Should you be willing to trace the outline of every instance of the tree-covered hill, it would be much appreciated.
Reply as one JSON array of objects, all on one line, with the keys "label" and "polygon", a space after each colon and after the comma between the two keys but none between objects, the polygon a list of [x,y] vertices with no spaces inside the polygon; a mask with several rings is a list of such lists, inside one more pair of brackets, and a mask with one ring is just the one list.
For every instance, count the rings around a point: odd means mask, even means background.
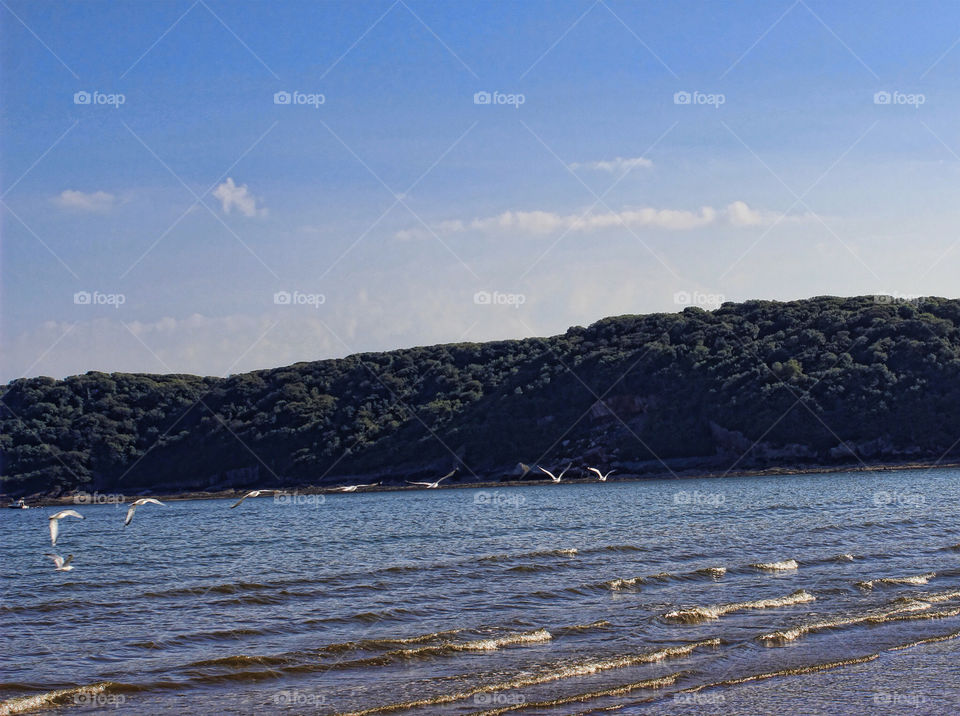
[{"label": "tree-covered hill", "polygon": [[500,479],[521,462],[554,465],[603,463],[627,475],[694,467],[743,469],[770,466],[942,459],[960,453],[960,301],[936,298],[904,302],[866,297],[822,297],[803,301],[727,303],[713,313],[690,307],[681,313],[614,317],[549,338],[436,346],[357,355],[220,378],[172,375],[90,373],[61,380],[41,377],[11,381],[0,404],[3,491],[10,495],[74,490],[182,490],[232,486],[317,484],[376,474],[389,481],[461,466],[458,479]]}]

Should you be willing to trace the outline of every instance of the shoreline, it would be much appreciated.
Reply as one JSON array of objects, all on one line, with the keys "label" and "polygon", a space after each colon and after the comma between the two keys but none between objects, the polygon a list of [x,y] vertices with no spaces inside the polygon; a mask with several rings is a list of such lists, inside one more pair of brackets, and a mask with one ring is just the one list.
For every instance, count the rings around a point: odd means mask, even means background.
[{"label": "shoreline", "polygon": [[[796,475],[818,474],[887,472],[960,468],[960,460],[947,462],[920,461],[905,463],[858,464],[850,466],[782,466],[732,471],[718,471],[690,470],[644,474],[627,473],[611,476],[608,483],[666,480],[718,479],[741,477],[786,477]],[[210,491],[200,490],[169,493],[159,492],[140,492],[126,496],[119,491],[103,492],[97,491],[89,492],[81,491],[69,496],[24,498],[31,508],[53,506],[103,504],[122,504],[144,496],[170,501],[225,499],[237,499],[256,487],[250,486],[245,488]],[[428,488],[403,484],[388,484],[347,493],[342,492],[339,487],[376,477],[362,475],[339,478],[336,485],[312,485],[262,489],[273,489],[280,495],[305,495],[356,494],[376,492],[420,491]],[[443,484],[434,489],[473,489],[534,486],[554,484],[545,475],[543,480],[515,479],[484,480]],[[565,478],[563,484],[586,484],[599,482],[594,478]],[[7,498],[1,508],[7,508],[16,500]]]}]

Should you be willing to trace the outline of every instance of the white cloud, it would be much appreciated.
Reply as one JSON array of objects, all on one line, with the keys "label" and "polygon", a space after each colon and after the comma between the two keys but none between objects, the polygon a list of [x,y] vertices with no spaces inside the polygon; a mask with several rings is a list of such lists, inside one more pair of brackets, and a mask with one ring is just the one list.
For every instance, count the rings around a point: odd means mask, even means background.
[{"label": "white cloud", "polygon": [[225,214],[229,214],[234,207],[246,217],[264,216],[268,213],[266,208],[258,208],[257,203],[261,201],[251,193],[246,184],[237,186],[232,178],[229,177],[213,191],[213,196],[220,200],[222,209]]},{"label": "white cloud", "polygon": [[653,167],[653,162],[647,158],[641,157],[629,158],[617,157],[611,160],[604,160],[582,163],[576,162],[568,165],[571,170],[586,169],[601,171],[612,172],[628,171],[638,167],[649,168]]},{"label": "white cloud", "polygon": [[[494,216],[478,218],[469,221],[451,220],[440,222],[430,228],[440,236],[472,231],[540,235],[561,231],[585,233],[617,228],[638,229],[656,229],[672,231],[686,231],[713,225],[723,225],[740,228],[770,225],[778,221],[785,223],[807,222],[815,218],[812,214],[784,216],[775,213],[753,209],[738,199],[720,210],[706,205],[695,211],[681,209],[653,208],[649,207],[587,214],[564,214],[542,211],[507,211]],[[417,227],[396,232],[395,238],[403,240],[427,238],[431,235],[429,231]]]},{"label": "white cloud", "polygon": [[103,213],[108,211],[116,205],[117,197],[109,192],[99,191],[88,193],[82,191],[69,189],[64,191],[54,199],[55,203],[63,208],[80,211],[96,213]]}]

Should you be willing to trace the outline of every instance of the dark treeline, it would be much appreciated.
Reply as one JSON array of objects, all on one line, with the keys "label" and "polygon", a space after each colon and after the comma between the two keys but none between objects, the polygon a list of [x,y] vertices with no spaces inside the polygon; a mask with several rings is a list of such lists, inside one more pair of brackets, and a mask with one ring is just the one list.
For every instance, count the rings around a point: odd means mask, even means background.
[{"label": "dark treeline", "polygon": [[801,301],[728,303],[712,313],[691,307],[681,313],[614,317],[549,338],[447,345],[363,354],[219,378],[173,375],[89,373],[60,380],[42,377],[11,381],[0,405],[3,491],[10,495],[90,490],[165,491],[227,487],[318,484],[371,475],[393,480],[462,466],[457,479],[500,479],[520,462],[554,465],[602,463],[622,474],[662,473],[669,469],[788,466],[935,460],[960,454],[960,301],[928,297],[911,302],[825,297]]}]

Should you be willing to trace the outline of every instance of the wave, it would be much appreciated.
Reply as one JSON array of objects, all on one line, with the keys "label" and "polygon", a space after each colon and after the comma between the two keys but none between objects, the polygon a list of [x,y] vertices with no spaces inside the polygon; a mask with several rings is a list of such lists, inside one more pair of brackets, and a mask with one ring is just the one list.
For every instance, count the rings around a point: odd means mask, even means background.
[{"label": "wave", "polygon": [[627,695],[635,691],[659,689],[674,685],[680,677],[685,675],[682,671],[672,674],[595,691],[580,693],[549,700],[533,702],[523,702],[497,708],[484,710],[481,716],[496,716],[513,711],[521,710],[549,708],[601,698]]},{"label": "wave", "polygon": [[265,630],[249,628],[235,628],[225,630],[191,633],[174,636],[161,641],[151,640],[129,643],[132,647],[155,650],[196,642],[237,639],[244,636],[256,636],[271,633]]},{"label": "wave", "polygon": [[664,619],[689,623],[697,623],[718,618],[729,613],[744,610],[774,608],[810,602],[817,600],[815,596],[803,590],[798,590],[783,597],[710,606],[706,607],[700,606],[687,609],[673,611],[663,615]]},{"label": "wave", "polygon": [[927,583],[937,575],[931,572],[926,574],[901,577],[889,577],[857,582],[856,586],[867,590],[872,589],[876,585],[888,584],[893,585],[923,585]]},{"label": "wave", "polygon": [[[937,611],[930,611],[934,600],[909,599],[904,601],[900,607],[890,610],[803,624],[788,629],[761,635],[758,640],[766,642],[788,642],[810,633],[866,624],[873,625],[909,621],[945,618],[960,615],[960,607]],[[944,601],[960,596],[959,592],[952,596],[938,595],[936,601]]]},{"label": "wave", "polygon": [[673,647],[667,647],[648,653],[626,655],[609,659],[576,663],[558,666],[552,670],[537,674],[523,675],[507,681],[485,684],[451,694],[443,694],[407,702],[389,704],[354,712],[347,716],[360,716],[434,706],[456,702],[476,695],[500,692],[540,685],[570,678],[589,675],[606,670],[652,663],[657,663],[668,659],[686,656],[700,648],[720,646],[721,640],[716,638]]},{"label": "wave", "polygon": [[796,667],[715,682],[692,687],[680,691],[677,693],[694,693],[705,689],[723,686],[732,686],[757,681],[786,676],[800,675],[820,672],[846,666],[868,663],[879,658],[880,654],[872,654],[866,656],[823,663]]},{"label": "wave", "polygon": [[524,553],[516,553],[512,554],[508,553],[487,555],[474,559],[468,560],[471,562],[490,562],[511,561],[530,558],[556,556],[559,557],[571,557],[579,554],[579,550],[575,548],[559,548],[555,549],[536,550]]},{"label": "wave", "polygon": [[425,656],[442,655],[467,651],[493,651],[508,646],[547,642],[553,639],[552,633],[542,628],[532,631],[509,634],[499,637],[489,638],[463,642],[451,642],[439,645],[430,645],[391,651],[386,655],[403,658],[411,658]]},{"label": "wave", "polygon": [[753,568],[764,571],[787,571],[799,569],[799,565],[796,560],[791,559],[789,560],[766,563],[756,563],[748,565]]},{"label": "wave", "polygon": [[631,578],[618,578],[604,582],[603,585],[604,586],[611,590],[616,591],[636,586],[636,585],[645,583],[645,578],[638,576]]},{"label": "wave", "polygon": [[551,571],[557,568],[556,565],[546,564],[523,564],[510,567],[506,570],[509,572],[520,573],[538,573],[540,572]]},{"label": "wave", "polygon": [[663,572],[651,575],[611,579],[597,585],[586,585],[590,586],[598,586],[615,591],[626,589],[640,585],[648,584],[652,581],[669,581],[674,580],[683,581],[700,577],[708,577],[714,580],[723,576],[727,573],[727,568],[720,566],[712,566],[694,570],[693,572],[679,574],[668,572]]},{"label": "wave", "polygon": [[708,567],[699,569],[694,572],[697,574],[714,578],[718,578],[724,576],[727,571],[727,567],[718,566],[714,567]]},{"label": "wave", "polygon": [[923,645],[942,642],[954,639],[960,637],[960,631],[956,631],[949,634],[931,637],[900,645],[889,648],[889,651],[895,651],[907,649]]},{"label": "wave", "polygon": [[123,699],[115,695],[125,691],[137,691],[137,687],[115,682],[100,682],[91,685],[55,690],[33,695],[16,697],[0,702],[0,716],[11,716],[39,709],[60,706],[100,705],[104,708],[108,705],[119,705],[120,700],[108,701],[109,695],[114,695],[112,699]]}]

